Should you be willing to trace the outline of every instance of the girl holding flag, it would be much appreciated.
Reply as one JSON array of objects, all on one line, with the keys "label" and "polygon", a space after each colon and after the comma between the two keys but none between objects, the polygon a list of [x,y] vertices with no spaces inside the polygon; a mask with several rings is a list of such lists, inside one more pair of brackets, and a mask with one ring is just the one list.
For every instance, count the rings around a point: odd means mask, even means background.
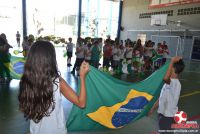
[{"label": "girl holding flag", "polygon": [[86,105],[86,93],[85,78],[89,70],[89,66],[87,62],[83,62],[80,68],[80,82],[81,80],[80,89],[80,93],[78,96],[73,90],[65,81],[60,75],[58,71],[57,66],[56,55],[54,46],[50,42],[44,41],[36,41],[32,46],[29,52],[29,56],[27,58],[24,69],[24,73],[21,79],[20,84],[20,88],[18,97],[20,110],[23,112],[26,119],[30,119],[30,134],[68,134],[65,125],[65,120],[62,102],[62,95],[74,104],[83,109]]}]

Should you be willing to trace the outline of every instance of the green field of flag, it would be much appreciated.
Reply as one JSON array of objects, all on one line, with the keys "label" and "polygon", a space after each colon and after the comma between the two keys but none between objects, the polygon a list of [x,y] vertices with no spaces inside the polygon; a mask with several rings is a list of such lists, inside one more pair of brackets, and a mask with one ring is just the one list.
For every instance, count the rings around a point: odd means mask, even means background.
[{"label": "green field of flag", "polygon": [[[87,104],[85,109],[81,109],[74,105],[70,113],[66,126],[69,131],[90,131],[106,129],[118,129],[123,127],[130,123],[132,123],[141,118],[145,116],[158,98],[162,87],[164,83],[163,82],[163,78],[165,74],[169,64],[169,62],[162,67],[156,71],[149,77],[143,81],[136,83],[130,83],[126,82],[116,79],[109,75],[99,71],[93,67],[91,67],[89,72],[86,78],[87,98]],[[80,86],[78,92],[78,94],[80,90]]]}]

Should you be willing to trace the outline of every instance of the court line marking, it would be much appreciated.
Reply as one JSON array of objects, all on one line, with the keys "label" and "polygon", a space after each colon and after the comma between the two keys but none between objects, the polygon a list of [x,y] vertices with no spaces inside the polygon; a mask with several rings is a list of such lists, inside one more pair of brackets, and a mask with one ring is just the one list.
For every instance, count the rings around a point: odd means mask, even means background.
[{"label": "court line marking", "polygon": [[198,73],[199,75],[200,72],[198,71],[183,71],[183,73]]},{"label": "court line marking", "polygon": [[190,96],[198,94],[200,94],[200,91],[193,91],[195,92],[185,94],[180,96],[180,98],[184,98]]},{"label": "court line marking", "polygon": [[[200,94],[200,91],[194,91],[194,92],[182,95],[181,97],[180,95],[180,99],[183,98],[194,95],[199,94]],[[200,114],[193,116],[189,118],[188,117],[188,121],[192,121],[195,120],[200,119]]]}]

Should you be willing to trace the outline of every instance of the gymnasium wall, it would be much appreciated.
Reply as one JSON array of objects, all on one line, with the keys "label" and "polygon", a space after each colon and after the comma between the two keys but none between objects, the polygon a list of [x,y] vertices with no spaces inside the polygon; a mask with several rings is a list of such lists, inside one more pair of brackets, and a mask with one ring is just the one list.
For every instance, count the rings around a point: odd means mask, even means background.
[{"label": "gymnasium wall", "polygon": [[[146,34],[146,36],[147,40],[151,39],[153,34],[154,35],[159,35],[176,36],[180,36],[181,38],[185,38],[185,48],[186,48],[183,53],[186,55],[186,58],[191,55],[193,38],[195,36],[200,36],[200,3],[181,5],[177,5],[168,7],[156,8],[150,8],[148,7],[149,3],[149,0],[124,0],[123,2],[122,23],[123,31],[121,31],[121,39],[124,40],[128,38],[132,40],[136,40],[137,36],[137,34]],[[152,26],[150,25],[151,21],[151,14],[162,14],[164,13],[168,14],[168,20],[171,21],[167,26]],[[176,22],[179,20],[183,23],[178,28],[177,23],[173,23],[173,21]],[[177,41],[173,42],[169,42],[172,44],[176,42]],[[138,31],[134,31],[134,30],[138,30]],[[187,37],[187,42],[186,40]]]}]

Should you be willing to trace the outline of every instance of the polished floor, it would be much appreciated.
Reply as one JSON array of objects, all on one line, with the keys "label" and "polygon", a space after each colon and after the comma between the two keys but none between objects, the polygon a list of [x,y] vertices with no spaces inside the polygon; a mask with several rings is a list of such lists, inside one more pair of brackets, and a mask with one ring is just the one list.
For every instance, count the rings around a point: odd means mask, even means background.
[{"label": "polished floor", "polygon": [[[23,118],[23,114],[18,110],[18,102],[17,97],[18,93],[19,81],[17,80],[13,80],[8,84],[0,84],[0,134],[27,134],[29,127],[28,121]],[[180,77],[181,82],[182,86],[181,96],[179,102],[179,110],[187,112],[189,118],[191,117],[200,116],[200,107],[199,102],[200,104],[200,62],[196,61],[186,61],[186,67],[184,73]],[[157,128],[157,118],[156,112],[150,117],[145,117],[140,120],[121,129],[116,130],[112,130],[89,132],[69,132],[69,134],[134,134],[152,134],[156,132]],[[78,77],[71,75],[70,72],[71,69],[66,67],[66,58],[63,57],[63,52],[64,48],[56,48],[57,54],[58,66],[63,78],[65,79],[70,86],[76,90]],[[144,79],[144,77],[133,75],[121,75],[116,77],[123,80],[131,82],[135,82]],[[63,97],[63,103],[66,116],[67,117],[70,111],[72,104]],[[200,119],[196,119],[199,124],[200,126]]]}]

